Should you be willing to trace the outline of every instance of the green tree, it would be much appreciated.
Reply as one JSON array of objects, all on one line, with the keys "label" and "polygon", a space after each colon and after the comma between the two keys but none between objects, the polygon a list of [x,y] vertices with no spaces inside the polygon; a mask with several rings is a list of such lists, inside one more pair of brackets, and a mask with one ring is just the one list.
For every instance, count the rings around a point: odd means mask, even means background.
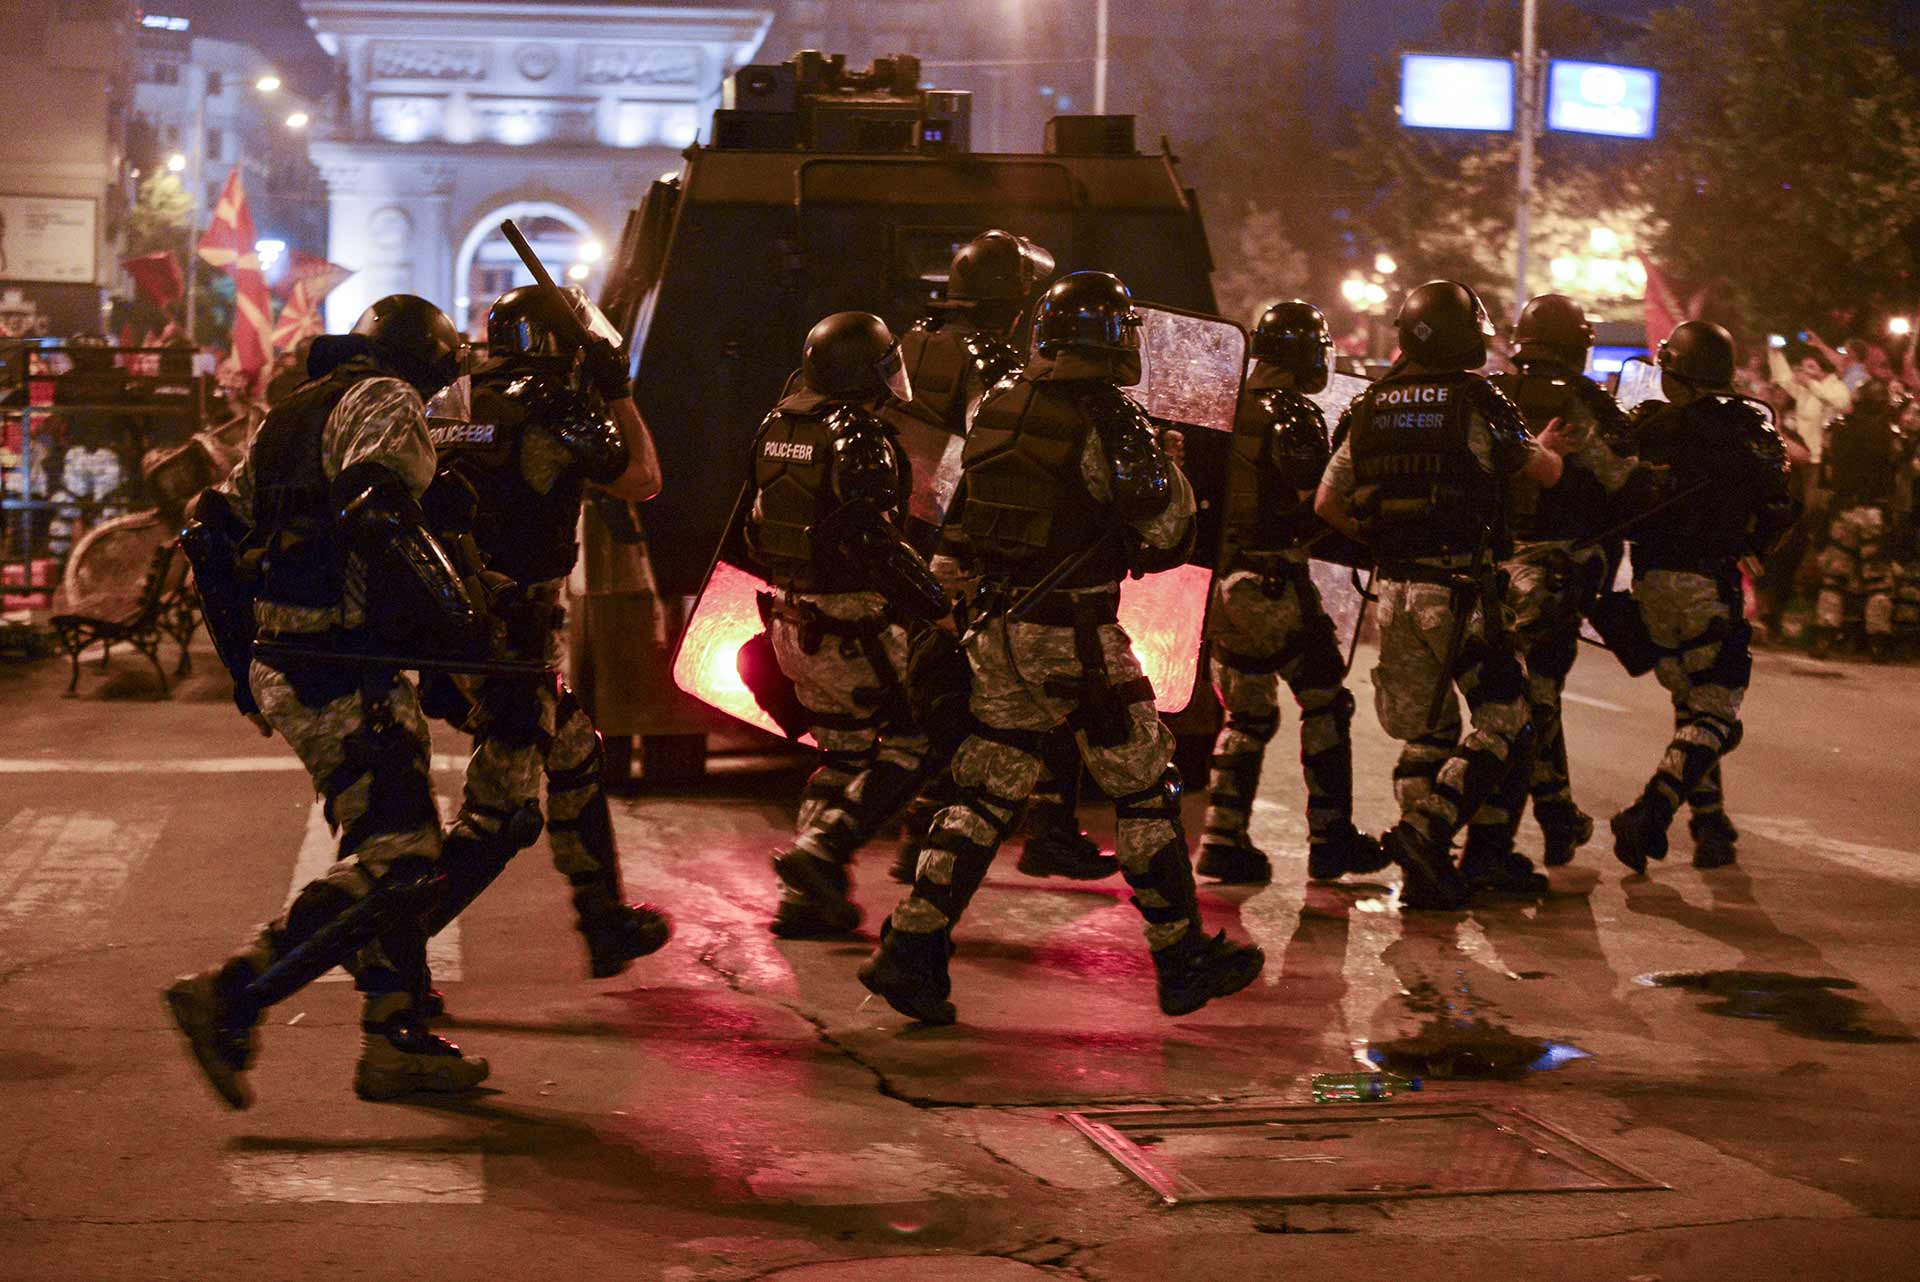
[{"label": "green tree", "polygon": [[1916,285],[1916,219],[1920,217],[1920,95],[1893,42],[1901,32],[1882,6],[1843,0],[1714,0],[1705,8],[1671,9],[1655,15],[1647,53],[1664,72],[1661,131],[1644,191],[1664,229],[1656,240],[1658,258],[1691,286],[1712,289],[1716,313],[1754,333],[1857,320],[1877,307],[1911,310]]},{"label": "green tree", "polygon": [[1314,283],[1308,256],[1295,242],[1279,210],[1249,198],[1240,210],[1216,223],[1214,290],[1221,315],[1250,327],[1263,307],[1280,298],[1311,295]]},{"label": "green tree", "polygon": [[137,192],[135,205],[128,216],[126,227],[126,251],[129,257],[166,250],[183,251],[192,210],[192,202],[178,176],[163,168],[142,179]]}]

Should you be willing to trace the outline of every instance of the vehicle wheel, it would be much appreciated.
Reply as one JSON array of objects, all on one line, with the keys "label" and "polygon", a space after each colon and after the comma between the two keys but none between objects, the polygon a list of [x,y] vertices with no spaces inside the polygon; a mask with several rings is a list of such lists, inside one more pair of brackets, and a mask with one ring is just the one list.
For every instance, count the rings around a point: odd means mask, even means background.
[{"label": "vehicle wheel", "polygon": [[645,735],[640,742],[640,774],[644,782],[655,785],[672,786],[696,783],[704,777],[707,757],[707,740],[705,734]]}]

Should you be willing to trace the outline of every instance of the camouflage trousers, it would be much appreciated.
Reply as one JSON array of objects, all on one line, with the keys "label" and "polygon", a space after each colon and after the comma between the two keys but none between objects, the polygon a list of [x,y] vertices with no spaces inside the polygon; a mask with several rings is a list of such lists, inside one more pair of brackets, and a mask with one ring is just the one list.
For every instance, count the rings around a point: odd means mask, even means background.
[{"label": "camouflage trousers", "polygon": [[489,843],[522,811],[538,811],[543,776],[546,784],[546,829],[555,867],[576,886],[592,882],[618,863],[604,790],[602,741],[590,718],[563,678],[539,682],[486,681],[473,690],[477,708],[464,727],[474,736],[474,747],[467,766],[462,805],[451,831]]},{"label": "camouflage trousers", "polygon": [[1862,505],[1841,510],[1831,521],[1828,543],[1820,555],[1821,585],[1816,604],[1816,623],[1822,628],[1837,632],[1845,625],[1849,602],[1857,603],[1868,637],[1885,637],[1893,634],[1897,582],[1895,568],[1887,557],[1885,518],[1881,507]]},{"label": "camouflage trousers", "polygon": [[[301,759],[323,800],[327,822],[339,839],[336,861],[322,877],[302,888],[281,915],[263,927],[235,959],[260,973],[390,876],[409,876],[440,858],[442,835],[430,777],[431,748],[428,727],[411,682],[397,674],[384,689],[364,697],[353,669],[333,668],[286,673],[256,661],[250,670],[250,688],[263,715]],[[412,925],[392,930],[344,963],[363,992],[374,995],[412,991],[425,966],[425,930]]]},{"label": "camouflage trousers", "polygon": [[[1380,577],[1375,583],[1381,649],[1373,677],[1377,713],[1384,732],[1405,744],[1393,774],[1403,821],[1436,844],[1447,845],[1462,825],[1491,803],[1502,822],[1516,810],[1524,791],[1531,733],[1525,678],[1506,629],[1490,629],[1478,603],[1462,604],[1455,588]],[[1459,651],[1449,659],[1448,648],[1459,608],[1470,610]],[[1466,699],[1472,728],[1463,736],[1455,689]],[[1439,717],[1431,715],[1437,691],[1441,691]]]},{"label": "camouflage trousers", "polygon": [[1303,564],[1298,574],[1269,575],[1245,568],[1225,574],[1216,584],[1208,620],[1211,679],[1226,715],[1212,752],[1205,835],[1235,844],[1245,843],[1266,746],[1277,732],[1280,720],[1279,687],[1284,680],[1300,713],[1300,755],[1307,796],[1309,840],[1324,841],[1352,823],[1351,723],[1355,701],[1344,685],[1344,664],[1331,621]]},{"label": "camouflage trousers", "polygon": [[1095,591],[1048,603],[1085,610],[1081,624],[994,620],[979,631],[968,650],[974,681],[970,707],[978,726],[955,753],[950,770],[957,799],[938,814],[920,858],[912,891],[891,916],[892,929],[913,934],[949,930],[961,918],[1042,772],[1043,738],[1056,727],[1067,726],[1092,777],[1115,802],[1118,862],[1146,924],[1147,944],[1156,952],[1173,944],[1198,923],[1197,897],[1178,805],[1178,777],[1171,767],[1174,741],[1155,708],[1154,695],[1124,630],[1112,621],[1112,594]]},{"label": "camouflage trousers", "polygon": [[[1501,566],[1507,577],[1506,605],[1524,674],[1532,735],[1531,765],[1526,790],[1536,808],[1565,812],[1573,806],[1561,699],[1570,670],[1578,655],[1583,608],[1607,562],[1603,550],[1597,547],[1570,553],[1564,543],[1524,545]],[[1497,797],[1472,818],[1473,826],[1503,829],[1508,839],[1517,827],[1525,797]]]},{"label": "camouflage trousers", "polygon": [[1739,711],[1751,674],[1750,627],[1739,610],[1741,598],[1736,571],[1730,566],[1718,577],[1682,571],[1648,570],[1636,576],[1632,593],[1653,641],[1661,652],[1654,672],[1671,697],[1675,713],[1675,733],[1642,797],[1669,820],[1685,801],[1696,816],[1725,809],[1719,759],[1738,745],[1741,732]]},{"label": "camouflage trousers", "polygon": [[927,737],[913,723],[900,684],[910,645],[905,628],[887,621],[882,600],[871,593],[796,596],[776,610],[769,629],[777,661],[805,710],[822,759],[804,788],[795,828],[795,847],[820,859],[842,864],[897,817],[932,773]]}]

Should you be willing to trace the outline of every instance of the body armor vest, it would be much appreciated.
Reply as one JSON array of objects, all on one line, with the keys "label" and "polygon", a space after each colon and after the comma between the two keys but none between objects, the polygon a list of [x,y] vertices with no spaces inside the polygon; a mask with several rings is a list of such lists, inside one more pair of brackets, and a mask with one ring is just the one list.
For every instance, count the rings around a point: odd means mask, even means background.
[{"label": "body armor vest", "polygon": [[[747,526],[747,542],[754,557],[776,587],[801,592],[840,592],[873,590],[861,566],[822,550],[814,533],[841,505],[833,487],[833,445],[836,435],[825,418],[835,404],[804,388],[787,396],[774,409],[755,437],[753,467],[755,495]],[[902,450],[893,450],[899,467],[893,507],[883,515],[895,518],[911,490],[911,476]],[[872,417],[885,424],[885,414],[877,411]]]},{"label": "body armor vest", "polygon": [[1367,525],[1367,537],[1377,558],[1384,563],[1437,559],[1473,553],[1481,546],[1499,513],[1496,480],[1470,450],[1475,374],[1456,373],[1391,379],[1372,386],[1353,405],[1349,448],[1354,469],[1356,515]]},{"label": "body armor vest", "polygon": [[[1574,457],[1567,457],[1560,482],[1548,490],[1522,475],[1509,481],[1508,516],[1513,537],[1527,542],[1578,540],[1606,529],[1610,515],[1608,493],[1598,477]],[[1555,418],[1591,422],[1590,431],[1604,435],[1583,385],[1604,396],[1586,377],[1549,362],[1528,362],[1519,374],[1499,374],[1488,380],[1518,406],[1531,433],[1537,437]]]},{"label": "body armor vest", "polygon": [[1890,422],[1883,416],[1868,417],[1856,412],[1843,417],[1835,426],[1825,457],[1828,469],[1828,485],[1834,493],[1836,508],[1886,503],[1892,497],[1894,472],[1892,431]]},{"label": "body armor vest", "polygon": [[1316,489],[1330,456],[1326,425],[1319,406],[1297,393],[1282,389],[1248,390],[1237,411],[1228,473],[1224,520],[1225,549],[1229,563],[1238,555],[1281,552],[1296,548],[1317,534],[1321,527],[1312,510],[1312,499],[1301,500],[1299,493]]},{"label": "body armor vest", "polygon": [[586,483],[577,466],[567,466],[545,494],[538,492],[525,474],[524,451],[527,433],[541,429],[524,404],[531,380],[551,376],[522,362],[505,361],[484,367],[472,376],[468,422],[429,424],[441,470],[453,472],[471,485],[479,499],[473,534],[490,567],[524,585],[565,577],[577,560],[577,526]]},{"label": "body armor vest", "polygon": [[[1125,396],[1116,387],[1096,381],[1032,381],[1024,377],[1003,385],[982,402],[964,446],[961,524],[969,546],[987,572],[1007,575],[1015,585],[1031,585],[1062,562],[1110,535],[1118,522],[1111,505],[1097,502],[1086,489],[1080,462],[1100,408],[1098,398]],[[1110,549],[1094,555],[1059,585],[1064,589],[1115,583],[1127,572],[1126,552],[1119,540],[1108,540]]]},{"label": "body armor vest", "polygon": [[382,374],[356,361],[299,388],[269,412],[257,432],[249,453],[254,480],[253,527],[247,546],[262,551],[260,600],[316,609],[340,607],[345,573],[345,552],[322,456],[323,437],[331,414],[354,384]]},{"label": "body armor vest", "polygon": [[1676,408],[1668,405],[1638,423],[1639,455],[1643,462],[1671,467],[1669,487],[1673,494],[1692,493],[1651,515],[1632,536],[1635,570],[1663,569],[1716,573],[1746,552],[1750,526],[1757,511],[1771,496],[1764,478],[1779,467],[1764,460],[1761,447],[1771,431],[1754,409],[1731,397],[1710,397]]},{"label": "body armor vest", "polygon": [[902,359],[911,381],[915,406],[943,424],[953,435],[964,435],[966,410],[971,402],[1019,366],[1019,354],[1009,344],[957,322],[921,321],[900,338]]}]

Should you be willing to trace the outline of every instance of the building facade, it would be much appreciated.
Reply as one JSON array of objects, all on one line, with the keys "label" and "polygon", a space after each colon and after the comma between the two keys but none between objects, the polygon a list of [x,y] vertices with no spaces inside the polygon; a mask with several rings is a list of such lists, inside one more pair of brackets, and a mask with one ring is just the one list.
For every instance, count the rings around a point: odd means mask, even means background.
[{"label": "building facade", "polygon": [[679,166],[679,152],[705,132],[729,74],[755,58],[774,15],[767,9],[478,0],[302,0],[309,22],[343,69],[348,89],[330,131],[309,146],[331,202],[329,258],[358,273],[328,299],[329,327],[344,328],[371,300],[396,291],[423,294],[471,330],[498,289],[520,278],[496,230],[503,217],[523,221],[550,268],[594,288],[604,246],[612,246],[651,180]]}]

